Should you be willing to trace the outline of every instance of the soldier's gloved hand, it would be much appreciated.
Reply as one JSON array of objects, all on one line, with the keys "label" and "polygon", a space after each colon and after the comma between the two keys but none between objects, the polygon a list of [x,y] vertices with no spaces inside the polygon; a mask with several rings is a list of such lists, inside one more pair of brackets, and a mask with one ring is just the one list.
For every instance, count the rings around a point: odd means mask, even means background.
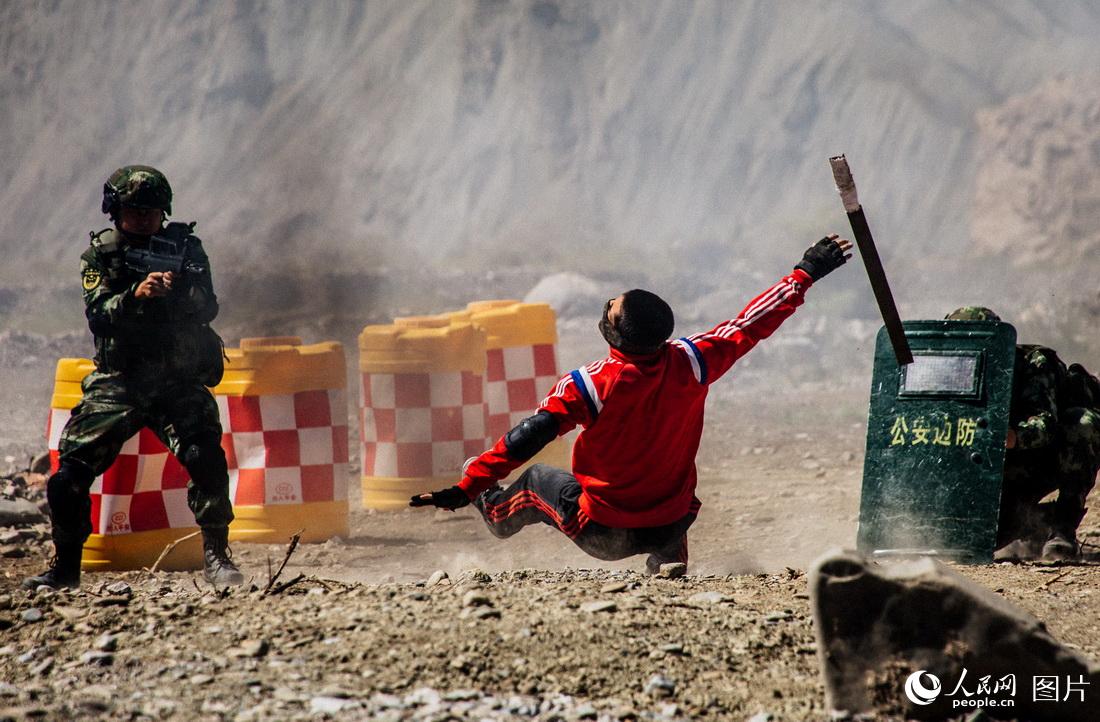
[{"label": "soldier's gloved hand", "polygon": [[816,282],[832,271],[844,264],[852,255],[846,252],[851,249],[851,243],[846,239],[841,239],[835,234],[830,234],[806,250],[802,260],[794,267],[805,271]]},{"label": "soldier's gloved hand", "polygon": [[171,292],[174,279],[174,274],[171,272],[151,272],[137,287],[134,293],[134,297],[140,299],[162,297],[166,296]]},{"label": "soldier's gloved hand", "polygon": [[452,511],[470,504],[470,500],[464,491],[456,485],[443,490],[411,497],[409,507],[433,506]]}]

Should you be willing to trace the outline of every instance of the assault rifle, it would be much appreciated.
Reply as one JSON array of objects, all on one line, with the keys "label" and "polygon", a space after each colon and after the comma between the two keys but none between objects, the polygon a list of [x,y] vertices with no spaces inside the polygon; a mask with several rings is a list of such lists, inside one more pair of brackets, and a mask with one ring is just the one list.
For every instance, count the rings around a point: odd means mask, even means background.
[{"label": "assault rifle", "polygon": [[201,273],[203,269],[188,259],[188,240],[193,224],[177,223],[170,223],[163,231],[150,237],[147,247],[141,248],[128,248],[125,253],[125,265],[134,272],[144,275],[155,272],[170,272],[178,276],[181,283],[186,282],[185,273]]}]

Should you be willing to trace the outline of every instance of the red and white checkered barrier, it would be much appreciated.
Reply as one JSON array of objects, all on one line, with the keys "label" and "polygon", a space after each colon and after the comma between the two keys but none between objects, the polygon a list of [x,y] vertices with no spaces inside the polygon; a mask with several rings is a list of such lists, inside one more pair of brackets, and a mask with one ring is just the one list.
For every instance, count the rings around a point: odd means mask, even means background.
[{"label": "red and white checkered barrier", "polygon": [[535,412],[541,400],[559,380],[555,347],[551,344],[537,344],[488,350],[485,383],[487,444],[491,445],[518,423]]},{"label": "red and white checkered barrier", "polygon": [[[194,527],[195,521],[186,501],[186,490],[189,474],[151,431],[144,428],[125,443],[117,459],[107,471],[95,479],[91,488],[92,518],[92,533],[106,536],[162,529]],[[47,431],[52,470],[57,470],[59,463],[58,444],[64,426],[72,414],[68,409],[51,409]]]},{"label": "red and white checkered barrier", "polygon": [[485,447],[485,411],[482,376],[468,370],[424,373],[363,373],[360,386],[360,434],[363,477],[406,478],[457,477],[466,458],[482,453]]},{"label": "red and white checkered barrier", "polygon": [[[346,412],[346,395],[343,389],[298,392],[294,394],[265,396],[216,396],[223,426],[222,444],[229,465],[230,497],[235,507],[346,500],[348,452]],[[117,459],[105,473],[96,478],[91,489],[93,534],[107,535],[196,526],[185,498],[189,474],[150,429],[144,428],[125,443]],[[62,429],[72,413],[65,409],[51,409],[47,430],[52,466],[55,471],[59,462],[58,447]]]},{"label": "red and white checkered barrier", "polygon": [[261,506],[347,500],[348,436],[346,394],[343,389],[305,391],[283,395],[243,396],[216,396],[223,426],[223,447],[226,451],[230,481],[230,495],[235,506]]}]

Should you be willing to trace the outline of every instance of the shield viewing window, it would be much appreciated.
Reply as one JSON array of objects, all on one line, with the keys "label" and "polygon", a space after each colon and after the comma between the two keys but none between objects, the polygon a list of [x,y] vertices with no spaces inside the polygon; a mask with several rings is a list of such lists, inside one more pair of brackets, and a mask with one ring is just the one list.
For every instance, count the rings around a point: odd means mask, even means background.
[{"label": "shield viewing window", "polygon": [[901,374],[899,396],[946,396],[969,399],[979,399],[981,390],[982,355],[980,351],[948,351],[935,353],[916,353],[912,364],[901,367]]}]

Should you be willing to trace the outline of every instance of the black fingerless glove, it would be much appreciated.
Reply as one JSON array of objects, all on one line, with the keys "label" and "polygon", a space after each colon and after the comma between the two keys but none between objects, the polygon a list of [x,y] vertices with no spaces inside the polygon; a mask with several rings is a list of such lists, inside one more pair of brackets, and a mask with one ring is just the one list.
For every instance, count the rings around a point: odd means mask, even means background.
[{"label": "black fingerless glove", "polygon": [[804,271],[816,282],[846,262],[846,256],[835,239],[823,238],[805,252],[803,259],[794,267]]},{"label": "black fingerless glove", "polygon": [[454,511],[470,504],[470,499],[460,487],[456,486],[451,487],[440,491],[432,492],[429,499],[423,499],[419,495],[411,497],[409,505],[413,507],[433,506]]}]

